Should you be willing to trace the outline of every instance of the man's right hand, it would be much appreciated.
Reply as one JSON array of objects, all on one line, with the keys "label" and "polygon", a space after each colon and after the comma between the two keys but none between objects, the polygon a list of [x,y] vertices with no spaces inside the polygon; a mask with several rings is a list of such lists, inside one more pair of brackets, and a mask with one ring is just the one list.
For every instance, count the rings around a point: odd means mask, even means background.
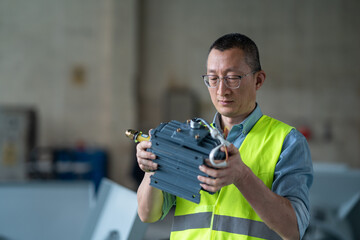
[{"label": "man's right hand", "polygon": [[158,165],[156,165],[158,164],[152,161],[155,159],[156,159],[156,155],[150,152],[146,151],[149,148],[151,148],[151,142],[149,141],[143,141],[138,144],[137,145],[136,150],[137,161],[139,166],[141,170],[145,172],[149,172],[157,170]]}]

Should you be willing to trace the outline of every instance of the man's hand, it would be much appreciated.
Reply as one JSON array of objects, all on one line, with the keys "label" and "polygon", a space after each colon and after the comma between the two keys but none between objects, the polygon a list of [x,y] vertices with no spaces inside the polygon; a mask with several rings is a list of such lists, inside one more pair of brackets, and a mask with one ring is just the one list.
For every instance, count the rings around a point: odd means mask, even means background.
[{"label": "man's hand", "polygon": [[[198,180],[203,183],[200,184],[202,188],[206,190],[211,192],[215,192],[219,190],[223,187],[241,181],[242,177],[242,170],[245,165],[242,160],[239,151],[232,143],[227,149],[229,156],[227,162],[227,166],[223,168],[212,168],[202,164],[199,168],[200,170],[213,178],[201,176],[198,176]],[[207,165],[211,166],[211,162],[207,160],[206,163]],[[220,151],[226,151],[223,146]]]},{"label": "man's hand", "polygon": [[156,159],[156,157],[153,153],[146,151],[146,149],[151,148],[151,142],[149,141],[143,141],[139,143],[136,148],[137,150],[136,155],[138,164],[141,170],[145,172],[155,171],[156,170],[158,166],[157,163],[153,162],[154,159]]}]

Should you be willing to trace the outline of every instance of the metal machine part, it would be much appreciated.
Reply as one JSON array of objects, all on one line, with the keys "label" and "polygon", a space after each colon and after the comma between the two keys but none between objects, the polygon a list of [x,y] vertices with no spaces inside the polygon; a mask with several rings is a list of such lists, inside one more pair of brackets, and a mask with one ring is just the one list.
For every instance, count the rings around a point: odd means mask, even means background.
[{"label": "metal machine part", "polygon": [[146,141],[147,141],[151,138],[148,135],[144,134],[140,131],[132,130],[133,129],[128,129],[127,131],[126,129],[125,135],[132,140],[134,140],[137,144],[137,142]]},{"label": "metal machine part", "polygon": [[227,166],[227,162],[225,161],[218,163],[215,162],[216,156],[221,147],[228,147],[231,143],[225,140],[223,136],[218,129],[214,128],[211,127],[206,121],[201,118],[197,118],[194,120],[191,121],[200,121],[205,124],[208,128],[213,139],[215,139],[219,140],[221,144],[214,148],[212,150],[209,155],[209,159],[212,165],[216,167],[225,167]]},{"label": "metal machine part", "polygon": [[[221,146],[228,146],[228,142],[224,140],[219,130],[212,128],[204,119],[194,118],[183,123],[175,120],[165,123],[160,124],[157,128],[153,129],[150,134],[150,140],[153,146],[147,150],[153,153],[158,157],[153,161],[158,163],[158,168],[152,176],[150,185],[164,191],[175,195],[196,203],[200,203],[200,193],[201,187],[197,177],[199,175],[210,177],[199,170],[199,166],[205,164],[205,159],[209,159],[212,163],[212,167],[222,167],[226,166],[226,156],[224,152],[220,151]],[[146,139],[139,139],[139,132],[131,130],[126,131],[127,136],[137,142]],[[225,160],[217,163],[213,160]]]}]

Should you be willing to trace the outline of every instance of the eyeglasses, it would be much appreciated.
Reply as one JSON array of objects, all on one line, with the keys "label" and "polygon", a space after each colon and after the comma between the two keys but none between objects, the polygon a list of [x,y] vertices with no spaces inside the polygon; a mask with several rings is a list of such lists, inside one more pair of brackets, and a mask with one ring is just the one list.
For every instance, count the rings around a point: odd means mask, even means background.
[{"label": "eyeglasses", "polygon": [[231,89],[236,89],[240,87],[240,83],[241,79],[251,74],[253,74],[257,71],[254,71],[244,75],[229,75],[222,77],[222,78],[216,75],[202,75],[202,77],[207,87],[211,88],[215,88],[219,85],[220,79],[223,79],[224,82],[227,87]]}]

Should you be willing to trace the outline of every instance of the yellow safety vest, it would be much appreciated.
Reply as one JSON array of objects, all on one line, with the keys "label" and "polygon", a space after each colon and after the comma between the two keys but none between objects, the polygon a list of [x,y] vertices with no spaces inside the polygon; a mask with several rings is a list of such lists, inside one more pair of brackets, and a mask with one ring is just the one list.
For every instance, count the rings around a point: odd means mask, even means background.
[{"label": "yellow safety vest", "polygon": [[[188,239],[214,239],[219,240],[244,239],[248,240],[263,239],[281,239],[276,233],[267,227],[233,183],[222,188],[221,190],[212,195],[205,191],[201,191],[201,200],[199,204],[194,203],[179,197],[176,198],[176,206],[174,220],[171,235],[171,239],[177,239],[181,240]],[[276,164],[279,158],[284,140],[288,133],[291,131],[292,127],[270,117],[263,115],[253,127],[246,137],[239,150],[242,159],[255,175],[261,179],[270,190],[272,186],[274,173]]]}]

